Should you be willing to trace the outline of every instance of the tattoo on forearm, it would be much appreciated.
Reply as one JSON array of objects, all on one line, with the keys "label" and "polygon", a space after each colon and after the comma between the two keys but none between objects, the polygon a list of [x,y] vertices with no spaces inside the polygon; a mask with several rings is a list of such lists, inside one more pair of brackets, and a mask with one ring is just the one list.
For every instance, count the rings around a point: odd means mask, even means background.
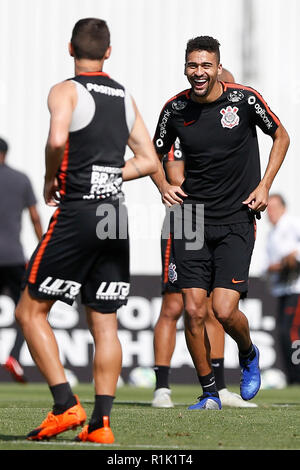
[{"label": "tattoo on forearm", "polygon": [[131,162],[135,168],[136,171],[139,176],[140,177],[144,176],[143,175],[139,168],[136,164],[132,158]]}]

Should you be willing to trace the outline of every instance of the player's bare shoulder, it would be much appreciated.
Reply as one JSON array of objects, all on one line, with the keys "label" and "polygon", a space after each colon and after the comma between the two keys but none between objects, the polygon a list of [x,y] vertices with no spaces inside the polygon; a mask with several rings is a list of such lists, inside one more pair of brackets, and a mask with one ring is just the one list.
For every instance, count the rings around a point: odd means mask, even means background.
[{"label": "player's bare shoulder", "polygon": [[51,87],[48,96],[48,106],[50,107],[60,102],[71,101],[72,105],[75,106],[77,101],[77,94],[76,87],[75,83],[71,80],[65,80],[60,82],[59,82]]}]

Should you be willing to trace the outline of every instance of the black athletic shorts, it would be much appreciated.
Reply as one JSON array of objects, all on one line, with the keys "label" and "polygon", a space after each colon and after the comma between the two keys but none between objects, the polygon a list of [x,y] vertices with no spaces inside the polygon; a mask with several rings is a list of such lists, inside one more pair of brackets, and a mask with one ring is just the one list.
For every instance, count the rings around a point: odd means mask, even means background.
[{"label": "black athletic shorts", "polygon": [[190,288],[201,288],[207,290],[208,296],[216,287],[231,289],[240,292],[242,298],[246,297],[248,289],[249,268],[255,241],[256,226],[255,221],[226,225],[206,225],[204,229],[204,239],[203,248],[196,250],[186,250],[186,243],[191,241],[183,238],[176,238],[171,234],[169,240],[162,240],[163,266],[163,276],[162,283],[164,291],[177,292],[181,289]]},{"label": "black athletic shorts", "polygon": [[50,300],[60,300],[71,305],[80,292],[82,303],[97,311],[104,313],[114,312],[123,305],[127,303],[130,279],[129,274],[129,242],[127,230],[127,213],[126,206],[118,201],[97,204],[93,202],[70,202],[61,204],[52,216],[46,233],[30,259],[27,269],[23,289],[27,283],[31,295],[35,298]]},{"label": "black athletic shorts", "polygon": [[169,238],[165,238],[161,237],[161,251],[162,269],[161,284],[161,288],[162,296],[166,292],[176,293],[180,293],[181,291],[177,281],[177,276],[176,265],[174,257],[174,252],[172,244],[172,237],[170,233]]}]

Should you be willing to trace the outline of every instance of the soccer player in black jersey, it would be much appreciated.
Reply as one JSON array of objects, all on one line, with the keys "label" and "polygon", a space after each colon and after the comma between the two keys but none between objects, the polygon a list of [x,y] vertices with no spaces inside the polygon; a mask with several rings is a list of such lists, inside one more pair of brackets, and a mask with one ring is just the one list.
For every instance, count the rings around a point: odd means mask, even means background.
[{"label": "soccer player in black jersey", "polygon": [[[172,244],[176,263],[176,272],[184,300],[186,341],[203,389],[203,396],[189,409],[217,408],[221,406],[213,375],[208,352],[209,347],[203,323],[207,314],[206,296],[213,291],[213,311],[225,330],[237,343],[242,374],[241,381],[241,397],[246,400],[252,399],[260,388],[259,351],[251,340],[247,318],[238,308],[239,299],[247,294],[249,268],[255,237],[255,214],[265,210],[271,185],[283,161],[289,145],[289,137],[283,126],[259,93],[251,87],[221,82],[217,79],[222,70],[218,40],[205,36],[190,40],[187,45],[186,53],[185,74],[191,86],[168,101],[161,112],[154,138],[157,153],[160,157],[169,151],[175,140],[179,137],[185,156],[185,180],[180,187],[167,184],[162,167],[154,177],[166,205],[182,204],[182,214],[186,209],[191,209],[194,218],[199,205],[204,206],[204,226],[197,224],[195,234],[204,233],[204,243],[201,249],[187,249],[187,239],[173,236]],[[260,172],[260,165],[256,126],[273,139],[268,165],[262,179]]]},{"label": "soccer player in black jersey", "polygon": [[[57,207],[50,221],[48,229],[31,258],[26,274],[26,284],[16,311],[16,317],[21,326],[33,359],[48,383],[54,402],[53,409],[39,426],[28,434],[27,439],[34,440],[49,438],[85,422],[86,414],[67,381],[54,334],[47,320],[48,312],[55,301],[60,300],[72,304],[79,291],[87,312],[87,321],[95,343],[93,368],[95,389],[95,405],[90,421],[77,436],[77,440],[111,444],[114,440],[109,420],[118,378],[121,370],[122,351],[118,337],[116,312],[118,308],[126,303],[129,289],[129,242],[126,230],[126,211],[123,206],[122,182],[150,174],[157,169],[157,159],[151,139],[133,100],[125,88],[102,71],[104,61],[109,58],[111,50],[109,29],[103,20],[88,18],[78,21],[74,27],[69,48],[75,64],[75,77],[54,86],[50,91],[48,101],[51,118],[46,148],[46,168],[44,188],[44,198],[47,205]],[[124,156],[127,143],[135,156],[124,162]],[[111,219],[105,216],[105,211],[109,211]],[[108,232],[102,227],[109,225]]]}]

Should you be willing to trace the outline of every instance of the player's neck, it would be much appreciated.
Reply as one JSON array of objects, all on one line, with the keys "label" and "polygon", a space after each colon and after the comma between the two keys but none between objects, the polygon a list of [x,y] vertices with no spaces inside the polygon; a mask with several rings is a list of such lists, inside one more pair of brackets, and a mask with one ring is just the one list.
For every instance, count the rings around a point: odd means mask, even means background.
[{"label": "player's neck", "polygon": [[101,72],[103,68],[103,66],[104,60],[99,60],[79,59],[75,59],[75,74],[78,75],[82,73],[86,73]]},{"label": "player's neck", "polygon": [[209,93],[208,95],[201,97],[196,95],[192,92],[191,96],[192,100],[198,103],[205,104],[211,103],[217,100],[223,93],[223,87],[221,82],[217,81],[216,81],[213,87]]}]

